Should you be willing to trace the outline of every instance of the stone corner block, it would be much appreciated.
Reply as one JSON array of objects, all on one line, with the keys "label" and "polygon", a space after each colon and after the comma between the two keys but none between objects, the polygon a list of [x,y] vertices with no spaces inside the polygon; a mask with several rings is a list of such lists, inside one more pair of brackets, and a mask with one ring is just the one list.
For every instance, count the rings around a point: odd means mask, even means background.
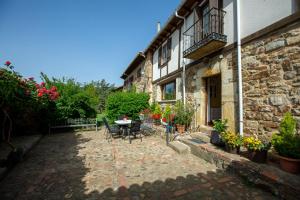
[{"label": "stone corner block", "polygon": [[170,142],[169,145],[171,148],[180,154],[188,154],[190,151],[190,147],[178,141],[172,141],[174,142]]}]

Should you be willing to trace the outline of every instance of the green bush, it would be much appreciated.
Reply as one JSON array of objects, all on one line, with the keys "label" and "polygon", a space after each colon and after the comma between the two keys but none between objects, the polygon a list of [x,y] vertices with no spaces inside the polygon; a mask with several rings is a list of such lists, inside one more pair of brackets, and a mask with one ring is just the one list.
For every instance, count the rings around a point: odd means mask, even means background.
[{"label": "green bush", "polygon": [[190,126],[193,119],[194,111],[191,105],[187,104],[185,105],[181,102],[183,101],[177,101],[174,108],[175,112],[175,124],[185,125],[186,127],[186,128]]},{"label": "green bush", "polygon": [[139,117],[139,113],[143,110],[147,108],[149,108],[149,95],[145,93],[125,92],[117,92],[109,95],[107,101],[106,105],[106,109],[107,117],[108,117],[110,121],[112,121],[116,120],[120,116],[126,115],[130,118],[134,119],[138,119]]},{"label": "green bush", "polygon": [[217,120],[213,120],[213,126],[214,130],[215,130],[220,133],[222,133],[226,131],[227,129],[227,125],[228,121],[227,119],[221,120],[223,119],[219,119]]},{"label": "green bush", "polygon": [[294,118],[292,117],[291,113],[286,113],[280,125],[279,132],[279,133],[274,134],[272,137],[272,144],[279,155],[286,157],[298,159],[300,158],[300,138],[296,133],[296,122]]}]

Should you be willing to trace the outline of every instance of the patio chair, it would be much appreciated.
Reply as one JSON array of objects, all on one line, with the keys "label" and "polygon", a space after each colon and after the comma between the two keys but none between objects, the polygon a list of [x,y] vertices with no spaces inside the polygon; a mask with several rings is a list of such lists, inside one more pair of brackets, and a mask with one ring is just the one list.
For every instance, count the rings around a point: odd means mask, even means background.
[{"label": "patio chair", "polygon": [[112,139],[114,136],[119,135],[120,135],[121,131],[119,127],[115,125],[112,125],[110,126],[106,118],[104,116],[103,121],[104,122],[106,129],[106,139],[109,140],[107,139]]},{"label": "patio chair", "polygon": [[142,124],[141,125],[141,129],[144,135],[151,135],[155,133],[155,130],[153,128],[153,119],[149,118],[145,118],[147,119],[144,119]]},{"label": "patio chair", "polygon": [[141,141],[142,141],[142,136],[141,125],[141,121],[132,121],[131,125],[128,131],[128,135],[130,144],[131,144],[131,140],[130,136],[133,135],[136,137],[137,134],[139,133]]}]

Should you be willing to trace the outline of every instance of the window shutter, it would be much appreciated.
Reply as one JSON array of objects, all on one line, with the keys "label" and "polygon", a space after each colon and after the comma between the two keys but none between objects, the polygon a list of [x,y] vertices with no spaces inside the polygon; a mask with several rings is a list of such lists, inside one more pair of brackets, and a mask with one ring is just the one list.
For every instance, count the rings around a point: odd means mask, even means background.
[{"label": "window shutter", "polygon": [[161,66],[162,50],[162,48],[159,48],[158,53],[158,65]]},{"label": "window shutter", "polygon": [[167,59],[170,60],[171,58],[172,43],[172,38],[169,38],[167,42]]}]

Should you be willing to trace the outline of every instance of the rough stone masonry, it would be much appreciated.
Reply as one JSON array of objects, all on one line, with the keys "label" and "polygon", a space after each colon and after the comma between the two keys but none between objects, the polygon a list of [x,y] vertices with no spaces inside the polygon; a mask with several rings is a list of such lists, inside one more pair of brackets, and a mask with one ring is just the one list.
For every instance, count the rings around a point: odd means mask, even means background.
[{"label": "rough stone masonry", "polygon": [[273,133],[277,131],[281,120],[283,116],[286,112],[291,112],[297,121],[297,129],[300,134],[300,48],[300,22],[284,28],[266,36],[258,39],[242,47],[243,86],[244,107],[245,133],[251,134],[256,133],[269,136]]}]

